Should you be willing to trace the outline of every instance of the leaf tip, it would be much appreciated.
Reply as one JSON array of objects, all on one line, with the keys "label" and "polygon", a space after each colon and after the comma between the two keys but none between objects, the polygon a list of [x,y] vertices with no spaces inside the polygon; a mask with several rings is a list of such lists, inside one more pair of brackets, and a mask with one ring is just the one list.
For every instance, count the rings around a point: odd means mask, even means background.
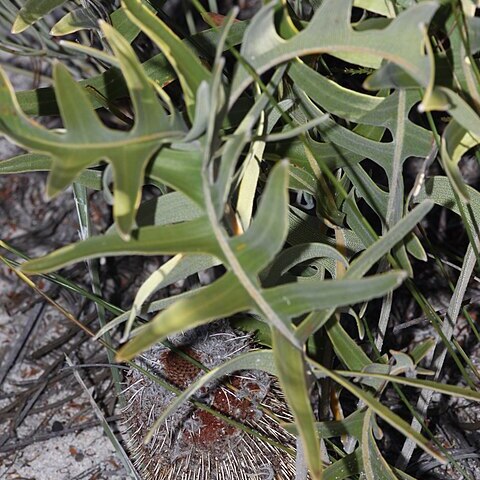
[{"label": "leaf tip", "polygon": [[123,241],[127,242],[131,240],[131,235],[130,231],[126,231],[120,228],[117,228],[119,235]]},{"label": "leaf tip", "polygon": [[20,12],[19,14],[16,18],[12,26],[11,31],[12,34],[17,34],[21,33],[27,29],[30,25],[30,23],[26,22],[23,18]]},{"label": "leaf tip", "polygon": [[114,215],[115,219],[116,229],[121,239],[127,242],[131,240],[131,233],[134,220],[134,216],[130,210],[122,210],[123,205],[120,205],[120,201],[114,204]]},{"label": "leaf tip", "polygon": [[398,285],[399,285],[405,281],[409,276],[409,273],[406,271],[402,270],[398,272]]},{"label": "leaf tip", "polygon": [[48,183],[45,191],[45,195],[48,202],[49,201],[55,198],[60,193],[62,189],[59,188],[55,186],[50,183]]},{"label": "leaf tip", "polygon": [[122,354],[120,350],[115,356],[115,362],[120,363],[122,363],[128,360],[129,359],[125,358]]},{"label": "leaf tip", "polygon": [[128,342],[117,351],[115,357],[115,361],[121,363],[132,360],[136,355],[136,354],[133,350],[132,352],[131,343],[133,342]]}]

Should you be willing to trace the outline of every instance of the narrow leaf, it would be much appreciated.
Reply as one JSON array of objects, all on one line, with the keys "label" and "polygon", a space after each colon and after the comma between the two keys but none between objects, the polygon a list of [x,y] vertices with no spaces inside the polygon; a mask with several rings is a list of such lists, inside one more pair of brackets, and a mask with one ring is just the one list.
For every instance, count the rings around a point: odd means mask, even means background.
[{"label": "narrow leaf", "polygon": [[248,294],[240,288],[232,273],[228,273],[212,284],[194,293],[187,298],[176,302],[151,320],[141,331],[138,335],[131,340],[117,352],[117,361],[130,360],[154,344],[172,334],[195,327],[216,319],[225,318],[235,313],[246,310],[252,307],[252,301]]},{"label": "narrow leaf", "polygon": [[294,416],[295,422],[298,429],[312,479],[317,480],[322,480],[323,466],[318,433],[315,427],[315,420],[309,396],[309,385],[307,381],[307,374],[304,356],[301,350],[297,349],[276,330],[272,327],[273,351],[279,380],[290,408]]},{"label": "narrow leaf", "polygon": [[128,241],[123,240],[117,233],[94,237],[59,249],[52,253],[43,257],[25,262],[20,269],[27,273],[42,273],[54,271],[67,265],[86,259],[128,254],[145,255],[188,253],[208,253],[214,255],[220,255],[219,251],[209,225],[204,217],[188,222],[170,225],[144,227],[134,231],[132,238]]}]

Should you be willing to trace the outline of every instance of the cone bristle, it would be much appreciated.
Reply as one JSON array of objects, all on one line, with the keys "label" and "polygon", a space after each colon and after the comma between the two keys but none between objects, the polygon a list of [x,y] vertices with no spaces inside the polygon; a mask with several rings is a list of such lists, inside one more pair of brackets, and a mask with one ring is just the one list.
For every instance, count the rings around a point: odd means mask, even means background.
[{"label": "cone bristle", "polygon": [[[145,446],[144,439],[158,416],[174,398],[174,394],[149,379],[133,368],[127,376],[124,393],[128,403],[123,413],[125,420],[124,430],[136,468],[145,480],[225,480],[229,479],[248,480],[259,478],[267,480],[290,480],[295,477],[295,458],[283,449],[260,438],[251,435],[205,410],[188,403],[181,406],[155,432],[151,441]],[[295,438],[278,424],[278,420],[291,421],[291,416],[275,379],[264,372],[256,370],[238,372],[224,379],[208,384],[200,390],[196,398],[213,409],[257,431],[264,437],[274,441],[279,445],[294,449]],[[176,347],[209,369],[240,353],[253,348],[251,337],[233,330],[224,322],[217,322],[206,327],[200,327],[170,340]],[[163,346],[156,346],[143,355],[140,363],[152,373],[179,388],[184,389],[204,373],[198,366]]]}]

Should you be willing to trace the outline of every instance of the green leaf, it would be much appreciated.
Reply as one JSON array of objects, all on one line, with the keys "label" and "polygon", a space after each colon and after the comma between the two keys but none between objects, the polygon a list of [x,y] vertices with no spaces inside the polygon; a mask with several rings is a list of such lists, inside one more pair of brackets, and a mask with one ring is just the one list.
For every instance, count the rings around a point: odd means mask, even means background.
[{"label": "green leaf", "polygon": [[157,17],[139,0],[123,0],[127,10],[127,14],[132,22],[136,24],[140,29],[156,43],[177,73],[179,79],[185,96],[185,101],[188,109],[193,115],[193,108],[195,104],[196,93],[202,81],[209,81],[211,74],[202,64],[194,52],[185,45],[166,24]]},{"label": "green leaf", "polygon": [[436,347],[436,340],[433,338],[427,338],[414,347],[409,353],[409,355],[412,359],[416,366],[422,359],[426,357],[431,350]]},{"label": "green leaf", "polygon": [[355,476],[362,473],[362,461],[361,448],[357,448],[353,453],[347,455],[326,468],[325,467],[323,478],[325,480],[343,480],[355,478]]},{"label": "green leaf", "polygon": [[454,118],[456,122],[469,132],[476,138],[480,138],[480,117],[472,107],[457,93],[445,87],[437,87],[448,99],[448,105],[447,109],[449,114]]},{"label": "green leaf", "polygon": [[202,150],[199,144],[193,144],[191,149],[177,149],[175,144],[170,147],[162,148],[147,167],[146,171],[147,179],[154,182],[167,185],[181,192],[197,204],[196,208],[204,206],[204,201],[201,180]]},{"label": "green leaf", "polygon": [[[308,214],[293,206],[290,206],[289,213],[289,231],[287,239],[288,243],[294,245],[303,243],[320,242],[335,247],[337,246],[335,239],[321,232],[324,226],[320,219]],[[355,233],[348,229],[342,229],[342,234],[345,238],[346,255],[350,256],[357,253],[365,248]]]},{"label": "green leaf", "polygon": [[94,11],[91,7],[87,7],[83,8],[80,8],[68,13],[57,22],[52,28],[50,34],[56,36],[62,36],[77,32],[77,31],[89,29],[94,29],[98,28],[98,18]]},{"label": "green leaf", "polygon": [[[265,314],[265,309],[270,312],[276,327],[285,335],[294,338],[286,318],[278,317],[263,297],[262,291],[258,284],[257,276],[259,271],[264,268],[283,244],[287,226],[286,214],[288,202],[286,185],[288,180],[288,164],[279,162],[271,174],[259,208],[250,228],[245,234],[231,238],[222,237],[229,244],[221,249],[215,241],[216,250],[222,252],[221,259],[227,251],[226,264],[232,269],[217,281],[181,302],[177,303],[156,316],[145,328],[142,333],[121,349],[118,355],[126,355],[130,358],[157,341],[175,332],[235,313],[251,309],[256,309]],[[230,266],[235,260],[239,265],[235,266],[240,275]],[[273,215],[271,205],[274,201],[275,203]],[[243,275],[248,278],[238,278]]]},{"label": "green leaf", "polygon": [[105,159],[112,164],[114,175],[114,216],[118,230],[124,238],[128,238],[138,206],[146,167],[154,153],[164,144],[182,136],[183,132],[174,130],[133,51],[127,41],[109,26],[104,23],[104,30],[120,63],[130,91],[135,113],[135,124],[129,132],[112,130],[103,125],[95,113],[84,89],[76,83],[63,65],[56,64],[54,74],[56,93],[66,132],[60,133],[50,131],[28,119],[19,108],[11,86],[6,76],[0,71],[0,102],[2,106],[0,122],[0,130],[19,144],[33,151],[50,155],[53,160],[52,171],[49,177],[47,191],[49,195],[54,195],[70,184],[84,169]]},{"label": "green leaf", "polygon": [[289,406],[293,414],[305,454],[312,480],[322,480],[323,465],[318,433],[315,427],[315,419],[308,393],[309,388],[306,365],[303,353],[284,338],[276,329],[272,328],[273,351],[279,380]]},{"label": "green leaf", "polygon": [[428,214],[433,207],[433,202],[429,201],[423,201],[420,205],[415,208],[404,217],[392,228],[384,235],[381,237],[364,252],[351,263],[346,275],[349,278],[359,278],[362,276],[397,244]]},{"label": "green leaf", "polygon": [[[351,436],[357,439],[361,439],[363,424],[364,424],[365,410],[357,410],[347,417],[341,420],[337,420],[318,422],[315,425],[322,439],[338,437],[345,435]],[[299,434],[295,423],[283,424],[284,428],[289,432],[295,435]]]},{"label": "green leaf", "polygon": [[365,372],[337,371],[338,374],[346,377],[369,378],[380,379],[391,382],[418,388],[431,390],[446,395],[476,401],[480,401],[480,393],[471,389],[466,388],[434,381],[395,376],[386,374]]},{"label": "green leaf", "polygon": [[458,165],[463,155],[469,150],[480,143],[480,137],[473,135],[470,128],[467,130],[454,119],[449,122],[443,133],[440,150],[443,166],[453,186],[461,198],[465,201],[469,201],[469,197],[467,187],[460,171]]},{"label": "green leaf", "polygon": [[111,13],[110,17],[113,27],[130,43],[137,37],[140,32],[140,28],[131,21],[128,17],[125,7],[120,7]]},{"label": "green leaf", "polygon": [[[276,32],[274,20],[276,4],[270,3],[264,6],[251,22],[245,34],[241,52],[246,61],[261,75],[272,67],[293,58],[312,54],[344,52],[359,52],[373,54],[400,65],[421,85],[426,86],[429,82],[431,74],[428,60],[419,46],[424,44],[423,32],[420,24],[428,24],[438,7],[438,3],[426,1],[412,7],[398,16],[388,27],[382,30],[371,29],[366,31],[355,31],[350,24],[351,12],[351,0],[324,0],[305,29],[287,41],[281,38]],[[252,80],[246,68],[240,65],[232,82],[232,93],[230,105],[231,106]]]},{"label": "green leaf", "polygon": [[320,243],[308,243],[297,245],[282,251],[277,257],[269,269],[264,281],[267,284],[273,284],[277,283],[281,276],[288,272],[292,268],[296,265],[305,262],[305,261],[323,257],[333,259],[340,262],[346,266],[348,266],[348,262],[334,247]]},{"label": "green leaf", "polygon": [[406,273],[397,271],[373,276],[361,279],[349,279],[314,281],[299,284],[291,283],[270,288],[264,290],[263,296],[277,312],[290,317],[295,317],[307,312],[328,308],[335,308],[339,306],[351,305],[382,296],[399,286],[406,277]]},{"label": "green leaf", "polygon": [[125,342],[128,338],[134,321],[136,317],[141,311],[144,304],[149,297],[168,283],[169,277],[183,259],[183,254],[178,254],[167,261],[158,269],[152,273],[142,285],[141,285],[136,294],[130,311],[130,315],[125,327],[124,333],[120,341]]},{"label": "green leaf", "polygon": [[129,241],[125,241],[118,233],[114,233],[90,238],[84,241],[63,247],[46,256],[26,262],[20,268],[26,273],[43,273],[53,271],[68,265],[82,260],[104,256],[112,256],[129,254],[148,255],[187,253],[206,253],[222,257],[214,238],[210,226],[206,219],[202,217],[188,222],[170,225],[144,227],[134,231]]},{"label": "green leaf", "polygon": [[[253,299],[249,296],[236,278],[229,272],[212,284],[171,306],[152,319],[142,330],[141,334],[132,340],[118,352],[118,358],[130,359],[155,343],[177,332],[220,318],[251,309],[258,309]],[[341,306],[381,296],[400,284],[405,275],[401,273],[389,273],[365,279],[346,281],[313,281],[307,285],[289,284],[268,289],[259,289],[258,294],[265,299],[273,310],[284,322],[309,310]],[[348,298],[344,292],[349,291]],[[32,262],[40,262],[41,258]]]},{"label": "green leaf", "polygon": [[394,3],[398,3],[391,0],[354,0],[354,6],[360,8],[382,15],[389,17],[395,17],[395,8]]},{"label": "green leaf", "polygon": [[174,333],[192,328],[220,318],[225,318],[236,313],[249,309],[253,305],[250,297],[238,283],[232,273],[227,273],[213,283],[193,293],[186,298],[176,302],[158,315],[142,328],[141,332],[120,349],[117,353],[117,361],[130,360],[159,341]]},{"label": "green leaf", "polygon": [[350,382],[346,381],[342,376],[309,359],[309,361],[318,371],[319,375],[325,375],[329,377],[361,400],[377,414],[381,418],[408,438],[413,440],[419,447],[443,464],[446,460],[440,453],[436,451],[422,435],[411,428],[408,423],[376,399],[372,394],[357,387]]},{"label": "green leaf", "polygon": [[[403,184],[397,178],[406,159],[412,156],[426,157],[431,148],[432,135],[429,131],[416,125],[408,118],[408,114],[419,98],[415,92],[407,92],[403,94],[396,92],[380,100],[375,97],[371,97],[375,101],[362,103],[353,115],[347,115],[347,119],[362,122],[361,126],[383,127],[389,129],[394,141],[384,142],[366,137],[359,133],[359,127],[352,131],[329,119],[319,130],[326,143],[307,138],[306,146],[299,140],[283,144],[279,143],[273,150],[276,154],[288,157],[297,165],[315,178],[306,150],[310,149],[314,157],[332,169],[344,167],[348,177],[368,203],[372,206],[383,222],[398,220],[402,210]],[[323,77],[310,69],[302,68],[305,92],[295,89],[308,116],[315,117],[325,113],[316,107],[309,97],[331,106],[335,103],[334,96],[342,96],[342,92],[330,89],[332,98],[316,87],[316,82]],[[391,192],[389,196],[375,184],[358,164],[364,157],[374,161],[384,169],[388,179]],[[316,183],[312,181],[309,191],[316,195]],[[399,112],[405,112],[404,117],[399,118]],[[341,106],[339,114],[347,107]],[[296,78],[300,78],[300,74],[296,73]],[[309,179],[301,178],[298,182]],[[389,204],[396,207],[388,208]],[[318,85],[323,85],[321,80]]]},{"label": "green leaf", "polygon": [[[426,180],[422,186],[418,194],[414,199],[415,202],[420,202],[426,199],[430,199],[436,204],[445,207],[460,216],[460,213],[449,178],[442,176],[436,176]],[[463,203],[463,208],[468,211],[467,220],[469,226],[473,231],[477,231],[480,220],[480,193],[475,189],[467,185],[466,188],[470,201],[469,205]]]},{"label": "green leaf", "polygon": [[[255,124],[268,104],[270,96],[273,95],[281,80],[285,71],[286,67],[280,67],[273,75],[264,92],[256,99],[253,105],[246,114],[243,115],[239,125],[225,143],[223,150],[218,172],[214,183],[210,188],[212,191],[212,198],[216,208],[217,215],[222,215],[235,167],[244,148],[250,140],[252,135],[252,130]],[[218,96],[220,92],[211,92]]]},{"label": "green leaf", "polygon": [[171,192],[146,201],[140,204],[137,215],[136,222],[139,227],[156,225],[155,226],[164,225],[192,220],[203,216],[203,210],[186,196],[180,192]]},{"label": "green leaf", "polygon": [[[0,161],[0,174],[13,174],[40,171],[51,171],[52,161],[50,156],[39,154],[33,154],[27,153],[4,160]],[[92,170],[86,169],[77,177],[76,182],[94,190],[102,190],[101,170]]]},{"label": "green leaf", "polygon": [[313,100],[320,106],[331,114],[336,115],[353,122],[362,123],[364,117],[377,108],[383,102],[383,98],[365,94],[351,90],[340,85],[322,75],[301,61],[298,60],[291,63],[288,74],[295,83],[296,86],[301,89]]},{"label": "green leaf", "polygon": [[26,0],[25,4],[22,6],[12,27],[12,33],[17,34],[22,32],[25,30],[31,25],[42,18],[56,8],[67,2],[67,0]]},{"label": "green leaf", "polygon": [[[58,113],[57,104],[53,88],[49,87],[38,88],[38,89],[22,91],[17,93],[18,102],[25,113],[31,115],[53,115]],[[100,94],[112,102],[129,94],[120,70],[116,68],[112,68],[105,72],[79,82],[83,86],[91,86]],[[146,61],[142,65],[147,76],[160,87],[167,85],[176,79],[176,74],[163,54],[159,53]],[[199,45],[203,54],[208,53],[214,54],[216,45],[220,34],[214,29],[208,29],[181,41],[188,46]],[[228,41],[233,45],[239,44],[246,26],[245,22],[239,22],[233,24],[229,32]],[[128,29],[121,22],[118,26],[118,31],[129,41]],[[94,101],[94,108],[98,108],[102,105]],[[112,16],[112,23],[117,30],[113,13]]]},{"label": "green leaf", "polygon": [[[360,278],[364,275],[402,239],[416,226],[433,207],[432,202],[427,202],[414,209],[382,237],[370,245],[368,249],[365,251],[353,261],[347,271],[343,280]],[[343,359],[351,359],[356,357],[352,353],[352,346],[354,351],[357,351],[358,360],[357,364],[362,368],[368,359],[362,351],[350,340],[345,339],[343,333],[339,330],[340,326],[335,322],[330,324],[329,335],[335,335],[334,341],[337,345],[337,352]],[[304,341],[324,324],[333,313],[332,311],[323,314],[321,323],[316,315],[309,315],[299,326],[296,333],[297,337]],[[342,345],[343,341],[347,341],[351,345]]]},{"label": "green leaf", "polygon": [[[175,302],[187,297],[198,291],[196,290],[191,290],[186,292],[157,300],[148,305],[146,309],[146,313],[156,312],[164,309],[175,303]],[[131,311],[126,311],[113,319],[96,333],[94,339],[101,338],[106,333],[120,325],[128,320]],[[141,325],[133,331],[132,335],[140,333],[145,326]],[[204,287],[202,287],[197,290],[200,290]]]},{"label": "green leaf", "polygon": [[[335,352],[339,358],[349,369],[356,370],[360,370],[372,364],[371,360],[355,340],[352,339],[342,326],[336,315],[326,323],[325,328],[327,334],[334,348]],[[377,380],[371,380],[369,385],[376,389],[378,388],[381,382]],[[333,314],[329,310],[324,316],[328,318]]]},{"label": "green leaf", "polygon": [[[369,158],[384,168],[389,180],[389,185],[392,189],[395,172],[405,159],[412,156],[427,156],[431,148],[432,140],[432,134],[427,130],[418,126],[408,119],[408,115],[414,104],[419,100],[416,92],[405,92],[397,91],[385,98],[371,110],[365,113],[359,121],[366,125],[382,126],[389,129],[393,137],[393,141],[387,143],[373,140],[341,126],[332,119],[325,122],[319,130],[325,140],[364,158]],[[316,107],[308,98],[306,94],[298,90],[296,90],[308,114],[313,117],[323,115],[323,111]]]},{"label": "green leaf", "polygon": [[398,478],[393,472],[391,468],[382,456],[373,436],[372,427],[373,417],[371,409],[366,409],[362,434],[362,449],[363,467],[367,480],[376,480],[380,479],[385,480],[398,480]]},{"label": "green leaf", "polygon": [[242,235],[232,238],[229,242],[243,269],[254,281],[258,283],[258,273],[270,263],[283,246],[288,230],[288,172],[288,164],[280,161],[273,170],[262,195],[258,209],[249,229]]}]

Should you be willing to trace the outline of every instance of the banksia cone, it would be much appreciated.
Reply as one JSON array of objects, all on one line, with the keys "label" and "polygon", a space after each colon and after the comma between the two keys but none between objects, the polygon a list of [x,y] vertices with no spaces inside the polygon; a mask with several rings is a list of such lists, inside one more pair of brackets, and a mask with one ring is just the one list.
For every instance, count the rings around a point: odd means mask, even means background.
[{"label": "banksia cone", "polygon": [[[127,376],[125,394],[127,405],[124,411],[125,423],[129,446],[137,468],[144,480],[228,480],[290,480],[295,477],[295,460],[291,452],[294,448],[295,438],[279,425],[279,421],[290,422],[292,419],[275,378],[259,370],[244,370],[209,384],[200,390],[195,398],[212,409],[258,432],[258,436],[250,434],[213,414],[188,402],[179,408],[156,431],[151,441],[145,445],[144,439],[156,419],[175,397],[173,393],[149,379],[138,371],[132,369]],[[202,369],[187,357],[210,369],[240,353],[254,348],[251,336],[235,331],[225,321],[207,325],[170,339],[171,343],[185,356],[160,345],[149,350],[139,360],[140,365],[179,389],[184,389],[202,375]]]}]

